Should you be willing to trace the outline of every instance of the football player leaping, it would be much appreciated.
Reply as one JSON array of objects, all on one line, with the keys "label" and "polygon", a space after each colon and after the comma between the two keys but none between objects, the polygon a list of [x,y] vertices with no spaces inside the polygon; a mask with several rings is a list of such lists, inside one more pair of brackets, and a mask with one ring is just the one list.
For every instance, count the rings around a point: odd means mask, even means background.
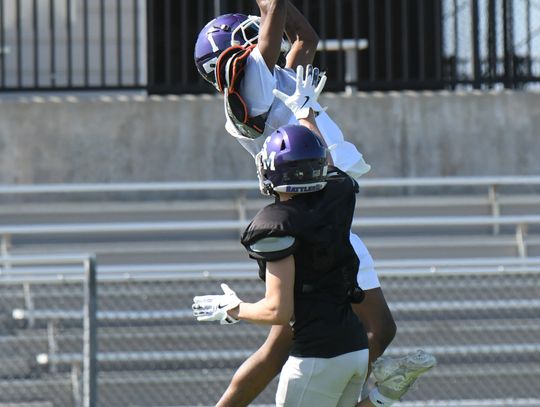
[{"label": "football player leaping", "polygon": [[[274,92],[275,88],[285,95],[294,95],[296,88],[296,67],[310,64],[315,54],[318,38],[310,24],[292,4],[283,0],[257,0],[262,17],[231,14],[221,16],[208,23],[199,34],[195,49],[195,60],[199,73],[225,95],[226,129],[254,156],[260,151],[266,137],[282,125],[298,122],[295,115]],[[288,355],[292,339],[292,332],[289,326],[273,326],[266,341],[238,370],[217,406],[244,406],[249,404],[279,372]],[[357,276],[359,285],[365,292],[365,300],[360,304],[354,304],[353,309],[362,321],[368,333],[371,362],[376,360],[383,352],[395,335],[396,327],[380,286],[371,256],[359,237],[351,233],[350,240],[360,260],[360,266]],[[379,384],[369,397],[380,406],[387,406],[402,396],[421,372],[434,365],[434,358],[421,352],[399,359],[381,358],[373,364],[374,375]],[[316,124],[330,149],[334,164],[355,178],[367,172],[370,168],[354,145],[345,141],[339,128],[317,102],[316,94],[298,96],[302,102],[297,108],[311,108],[316,114]],[[289,41],[283,39],[284,32]]]},{"label": "football player leaping", "polygon": [[[356,404],[367,373],[369,356],[367,335],[361,323],[352,310],[351,303],[361,301],[363,292],[357,287],[358,258],[350,242],[349,233],[355,206],[355,195],[358,190],[356,181],[327,161],[327,150],[316,130],[312,109],[305,108],[305,97],[315,97],[324,84],[324,79],[313,93],[310,89],[319,76],[313,69],[308,68],[305,79],[299,66],[298,92],[289,97],[279,94],[296,113],[301,125],[286,125],[273,132],[266,140],[261,151],[257,156],[257,171],[263,190],[276,196],[276,201],[260,210],[243,233],[242,242],[251,257],[259,262],[259,276],[264,280],[266,288],[264,298],[255,303],[242,302],[228,286],[222,285],[225,295],[198,296],[194,298],[193,311],[199,321],[243,319],[251,323],[292,325],[294,332],[293,344],[290,355],[281,372],[276,397],[276,407],[351,407]],[[367,399],[360,406],[373,406]]]}]

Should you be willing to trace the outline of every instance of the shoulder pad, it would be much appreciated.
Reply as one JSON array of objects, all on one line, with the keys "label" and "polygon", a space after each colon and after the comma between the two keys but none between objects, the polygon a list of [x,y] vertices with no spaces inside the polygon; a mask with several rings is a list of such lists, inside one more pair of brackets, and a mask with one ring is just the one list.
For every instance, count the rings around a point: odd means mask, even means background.
[{"label": "shoulder pad", "polygon": [[250,247],[252,251],[259,252],[275,252],[287,249],[293,246],[295,242],[295,238],[291,236],[282,236],[280,237],[269,237],[263,238],[251,244]]},{"label": "shoulder pad", "polygon": [[235,45],[224,50],[219,57],[216,64],[216,79],[218,88],[222,93],[225,88],[231,89],[235,89],[237,82],[241,79],[242,75],[241,75],[249,55],[253,50],[256,45],[253,45],[246,47]]},{"label": "shoulder pad", "polygon": [[[292,221],[294,214],[290,212],[289,208],[284,208],[280,206],[270,205],[258,212],[244,232],[241,238],[241,243],[245,247],[252,258],[269,260],[286,257],[285,253],[290,250],[295,250],[297,241],[295,238],[297,234],[296,226]],[[264,253],[270,253],[268,258]],[[272,253],[277,254],[277,258]]]},{"label": "shoulder pad", "polygon": [[338,180],[342,181],[346,180],[350,180],[353,186],[354,192],[357,193],[359,192],[359,185],[357,181],[345,172],[336,167],[331,166],[333,167],[329,167],[327,175],[327,180]]},{"label": "shoulder pad", "polygon": [[267,113],[254,117],[250,117],[248,113],[248,109],[243,99],[239,93],[225,89],[224,93],[225,111],[235,128],[239,131],[241,135],[250,139],[257,139],[263,134],[266,125]]},{"label": "shoulder pad", "polygon": [[265,114],[249,118],[248,109],[241,95],[236,91],[239,83],[243,77],[243,72],[248,57],[256,46],[255,44],[247,47],[239,46],[232,46],[223,51],[217,62],[216,69],[216,80],[218,88],[224,94],[226,114],[229,116],[233,124],[243,136],[252,139],[257,138],[263,134],[265,126],[267,115]]},{"label": "shoulder pad", "polygon": [[267,261],[276,261],[284,258],[294,253],[297,245],[295,237],[289,236],[281,236],[277,237],[268,237],[262,238],[252,243],[248,247],[248,251],[251,257],[258,259],[263,259]]}]

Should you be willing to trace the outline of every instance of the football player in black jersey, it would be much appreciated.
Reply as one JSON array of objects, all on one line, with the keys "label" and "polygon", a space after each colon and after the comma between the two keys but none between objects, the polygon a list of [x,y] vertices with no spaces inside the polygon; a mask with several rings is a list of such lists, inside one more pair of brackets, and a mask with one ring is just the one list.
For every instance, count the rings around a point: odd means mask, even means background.
[{"label": "football player in black jersey", "polygon": [[[327,164],[326,149],[319,137],[306,127],[299,125],[289,125],[280,128],[267,138],[257,159],[259,177],[266,192],[277,195],[276,202],[263,208],[254,218],[243,234],[242,241],[250,256],[259,262],[260,274],[266,285],[266,297],[255,303],[241,302],[228,287],[224,287],[230,296],[216,306],[227,310],[227,318],[271,325],[292,324],[294,335],[290,355],[281,372],[276,399],[277,406],[355,406],[368,370],[369,355],[367,335],[360,321],[352,310],[351,302],[361,302],[363,294],[356,281],[359,260],[348,238],[354,212],[357,183],[345,173]],[[195,314],[205,319],[207,298],[194,298],[201,312]]]}]

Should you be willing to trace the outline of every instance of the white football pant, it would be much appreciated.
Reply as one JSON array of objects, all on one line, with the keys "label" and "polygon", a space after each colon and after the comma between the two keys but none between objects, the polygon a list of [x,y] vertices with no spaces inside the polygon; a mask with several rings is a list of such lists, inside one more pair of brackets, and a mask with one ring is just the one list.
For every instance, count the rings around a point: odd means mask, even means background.
[{"label": "white football pant", "polygon": [[282,369],[276,395],[276,407],[348,407],[355,406],[366,378],[369,359],[369,349],[359,350],[330,358],[302,358],[290,356]]}]

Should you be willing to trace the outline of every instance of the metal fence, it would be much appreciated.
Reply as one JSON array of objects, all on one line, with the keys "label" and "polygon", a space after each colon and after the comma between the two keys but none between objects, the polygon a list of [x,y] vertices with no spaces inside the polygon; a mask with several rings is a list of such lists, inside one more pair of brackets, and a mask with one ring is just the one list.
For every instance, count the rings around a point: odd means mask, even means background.
[{"label": "metal fence", "polygon": [[521,88],[529,82],[540,82],[540,2],[536,0],[506,0],[460,1],[455,0],[444,2],[443,16],[444,38],[443,46],[446,74],[451,85],[470,84],[475,88],[492,87]]},{"label": "metal fence", "polygon": [[[0,284],[1,298],[1,307],[4,312],[11,310],[12,320],[3,320],[1,326],[0,344],[2,363],[0,374],[0,405],[30,405],[38,407],[66,406],[87,407],[95,407],[97,398],[97,318],[96,265],[95,256],[88,254],[72,255],[56,255],[22,256],[15,257],[7,256],[0,258],[0,270],[2,277]],[[74,307],[78,315],[79,334],[73,344],[79,355],[78,363],[72,364],[70,371],[61,371],[54,366],[48,370],[42,369],[41,365],[46,364],[49,357],[53,357],[59,346],[58,335],[65,327],[60,326],[57,319],[49,319],[46,324],[33,316],[29,317],[23,313],[43,306],[58,309],[65,308],[67,303]],[[62,282],[49,278],[45,284],[38,283],[40,273],[48,269],[59,270],[65,267],[74,267],[71,277],[79,284],[68,283],[71,289],[69,297],[62,297],[60,293]]]},{"label": "metal fence", "polygon": [[32,90],[82,90],[137,89],[144,88],[146,81],[146,45],[145,22],[146,14],[143,0],[0,0],[0,90],[9,91]]},{"label": "metal fence", "polygon": [[[334,91],[465,88],[520,88],[540,81],[540,0],[338,0],[291,0],[307,17],[321,37],[321,47],[314,63],[328,69],[329,79],[326,89]],[[256,3],[251,0],[115,0],[0,0],[0,91],[41,90],[87,90],[136,89],[154,93],[208,93],[213,91],[198,75],[193,64],[193,46],[198,32],[204,24],[216,15],[229,12],[258,13]]]},{"label": "metal fence", "polygon": [[[380,270],[381,281],[398,326],[398,335],[386,354],[396,356],[421,347],[438,355],[439,366],[420,380],[418,387],[406,396],[402,406],[480,406],[515,405],[540,406],[538,383],[540,379],[539,268],[540,258],[511,264],[480,268],[473,262],[441,266],[438,272],[414,270]],[[99,279],[97,354],[96,404],[102,407],[125,406],[212,406],[225,389],[236,367],[264,341],[268,328],[242,323],[230,327],[198,323],[190,316],[191,297],[198,294],[217,292],[220,282],[225,281],[246,301],[255,301],[264,294],[264,287],[253,272],[231,277],[177,274],[161,281],[149,277],[135,282],[121,276],[113,280]],[[81,370],[83,359],[83,283],[68,276],[65,281],[58,280],[59,270],[49,275],[49,281],[0,284],[3,308],[13,313],[11,322],[6,311],[0,343],[5,352],[1,355],[0,402],[41,407],[78,407],[83,405]],[[253,405],[272,405],[277,382],[274,381],[257,399]]]}]

